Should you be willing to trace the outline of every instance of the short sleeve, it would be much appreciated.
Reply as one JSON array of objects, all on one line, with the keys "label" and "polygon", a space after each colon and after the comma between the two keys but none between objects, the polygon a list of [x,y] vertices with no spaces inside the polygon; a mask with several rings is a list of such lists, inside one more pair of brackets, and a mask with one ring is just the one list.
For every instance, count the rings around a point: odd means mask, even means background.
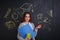
[{"label": "short sleeve", "polygon": [[25,24],[21,23],[20,23],[18,27],[19,28],[23,26]]},{"label": "short sleeve", "polygon": [[35,29],[35,25],[32,23],[31,23],[33,30]]}]

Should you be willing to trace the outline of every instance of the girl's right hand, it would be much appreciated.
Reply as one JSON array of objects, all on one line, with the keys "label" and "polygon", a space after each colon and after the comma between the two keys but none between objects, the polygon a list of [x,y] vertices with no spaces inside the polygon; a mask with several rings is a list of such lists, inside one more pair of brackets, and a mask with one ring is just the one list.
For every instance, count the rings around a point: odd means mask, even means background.
[{"label": "girl's right hand", "polygon": [[31,40],[29,38],[25,38],[25,40]]},{"label": "girl's right hand", "polygon": [[30,33],[27,33],[25,40],[30,40]]}]

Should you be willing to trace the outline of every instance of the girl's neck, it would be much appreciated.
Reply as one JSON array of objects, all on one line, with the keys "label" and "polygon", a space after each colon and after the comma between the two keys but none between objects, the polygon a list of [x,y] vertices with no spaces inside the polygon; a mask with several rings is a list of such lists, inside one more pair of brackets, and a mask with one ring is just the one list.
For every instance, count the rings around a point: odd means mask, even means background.
[{"label": "girl's neck", "polygon": [[30,23],[28,22],[24,21],[26,22],[23,23]]}]

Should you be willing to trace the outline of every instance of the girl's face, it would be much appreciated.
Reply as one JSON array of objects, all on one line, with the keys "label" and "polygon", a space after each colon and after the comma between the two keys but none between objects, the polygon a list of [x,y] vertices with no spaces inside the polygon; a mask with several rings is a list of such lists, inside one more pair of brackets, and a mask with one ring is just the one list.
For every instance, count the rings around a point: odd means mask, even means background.
[{"label": "girl's face", "polygon": [[30,16],[31,15],[27,14],[25,16],[25,22],[29,22],[30,18]]}]

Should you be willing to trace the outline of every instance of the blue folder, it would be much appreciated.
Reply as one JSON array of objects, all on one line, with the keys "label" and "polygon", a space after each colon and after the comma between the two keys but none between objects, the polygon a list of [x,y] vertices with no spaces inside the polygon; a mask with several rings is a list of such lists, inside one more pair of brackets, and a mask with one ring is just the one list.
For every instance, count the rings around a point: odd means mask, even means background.
[{"label": "blue folder", "polygon": [[18,29],[19,34],[24,38],[26,38],[26,34],[30,33],[30,38],[32,38],[36,36],[36,35],[35,31],[33,31],[29,24],[27,24],[19,28]]}]

